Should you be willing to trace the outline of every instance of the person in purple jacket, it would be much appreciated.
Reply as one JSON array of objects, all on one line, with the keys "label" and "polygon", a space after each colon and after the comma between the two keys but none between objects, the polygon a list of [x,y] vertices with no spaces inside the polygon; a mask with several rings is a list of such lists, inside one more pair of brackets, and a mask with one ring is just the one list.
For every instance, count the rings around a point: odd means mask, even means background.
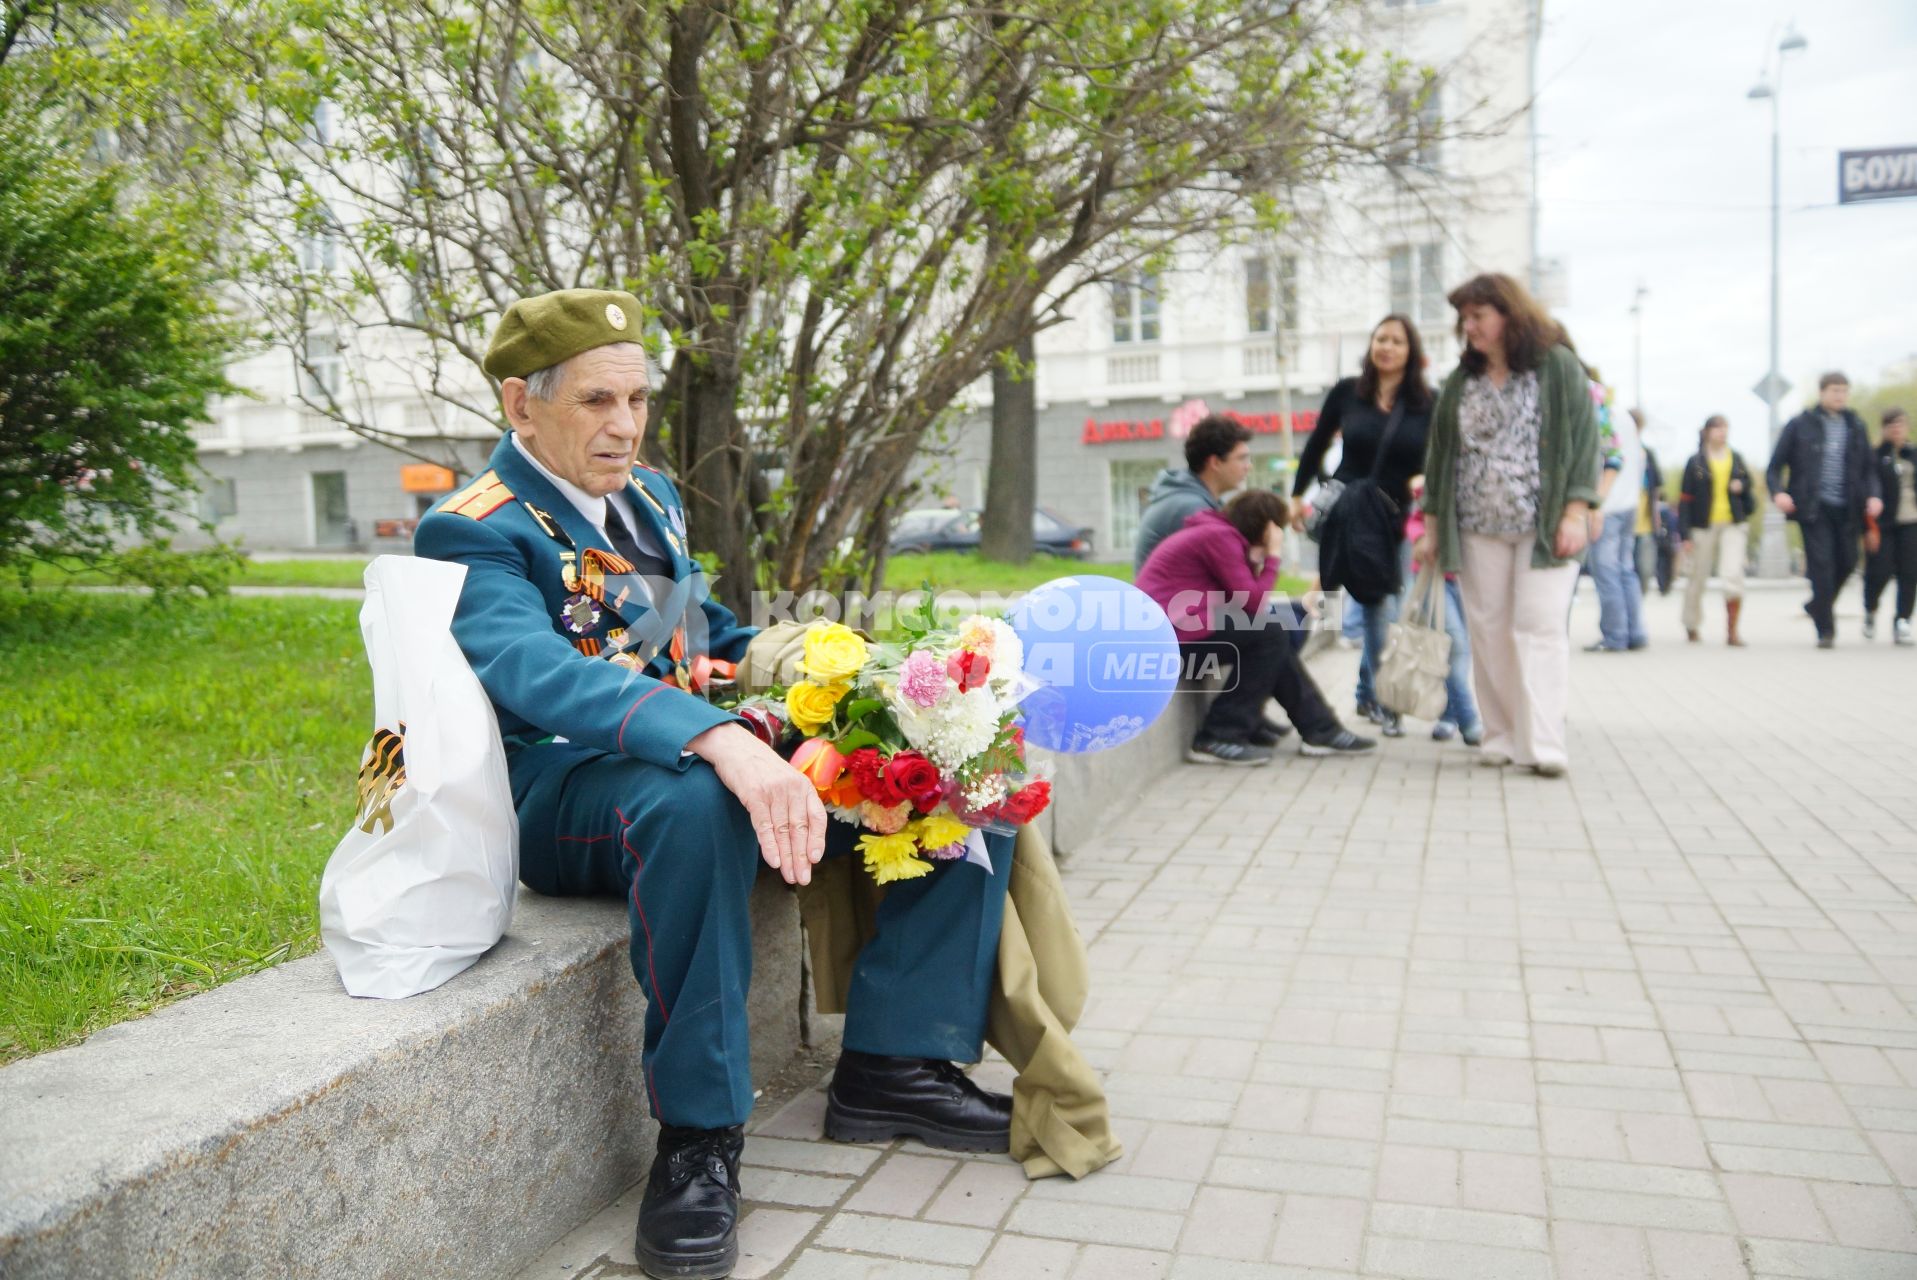
[{"label": "person in purple jacket", "polygon": [[1207,659],[1233,668],[1225,689],[1216,696],[1186,756],[1191,762],[1241,766],[1268,763],[1279,738],[1264,725],[1264,703],[1275,697],[1300,732],[1300,754],[1311,756],[1360,754],[1374,750],[1376,742],[1345,730],[1300,661],[1286,631],[1293,615],[1272,597],[1286,517],[1285,499],[1268,490],[1249,490],[1232,499],[1222,511],[1206,509],[1191,514],[1180,529],[1158,543],[1140,570],[1135,584],[1165,609],[1178,635],[1187,670],[1202,669]]}]

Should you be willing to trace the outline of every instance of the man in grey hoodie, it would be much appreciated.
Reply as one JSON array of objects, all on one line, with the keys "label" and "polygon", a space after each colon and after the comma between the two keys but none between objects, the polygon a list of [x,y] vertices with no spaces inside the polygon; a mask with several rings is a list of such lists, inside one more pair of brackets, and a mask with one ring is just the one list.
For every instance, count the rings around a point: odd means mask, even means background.
[{"label": "man in grey hoodie", "polygon": [[1135,541],[1134,568],[1141,569],[1153,549],[1166,537],[1182,528],[1187,517],[1202,509],[1222,510],[1222,495],[1245,486],[1251,469],[1250,431],[1231,417],[1214,413],[1195,424],[1184,442],[1187,468],[1165,468],[1154,481]]}]

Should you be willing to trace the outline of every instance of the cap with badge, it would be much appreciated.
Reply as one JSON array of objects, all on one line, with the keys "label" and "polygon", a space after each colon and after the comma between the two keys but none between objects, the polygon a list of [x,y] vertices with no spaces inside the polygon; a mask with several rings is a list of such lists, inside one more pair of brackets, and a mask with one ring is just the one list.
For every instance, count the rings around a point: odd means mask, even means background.
[{"label": "cap with badge", "polygon": [[636,297],[625,291],[570,288],[516,301],[507,310],[492,338],[482,365],[485,371],[496,379],[525,378],[540,370],[552,367],[582,352],[614,343],[639,341],[638,325],[642,312]]}]

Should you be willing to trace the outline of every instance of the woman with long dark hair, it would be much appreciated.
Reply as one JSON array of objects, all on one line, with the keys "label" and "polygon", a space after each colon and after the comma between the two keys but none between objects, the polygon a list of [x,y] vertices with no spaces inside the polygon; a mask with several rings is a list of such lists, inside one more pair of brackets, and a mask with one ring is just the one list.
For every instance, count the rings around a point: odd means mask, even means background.
[{"label": "woman with long dark hair", "polygon": [[1586,370],[1568,345],[1563,330],[1516,280],[1503,274],[1485,274],[1468,281],[1449,294],[1464,350],[1458,368],[1445,380],[1433,411],[1426,462],[1425,531],[1419,538],[1418,557],[1458,576],[1474,662],[1474,682],[1485,727],[1481,764],[1529,766],[1542,776],[1561,777],[1568,767],[1565,731],[1569,659],[1568,615],[1597,494],[1599,434]]},{"label": "woman with long dark hair", "polygon": [[[1322,464],[1333,438],[1343,437],[1342,457],[1332,479],[1344,485],[1371,475],[1376,465],[1378,488],[1408,515],[1411,500],[1410,481],[1422,471],[1433,396],[1425,377],[1426,360],[1418,330],[1408,317],[1394,312],[1374,326],[1358,377],[1341,379],[1330,391],[1301,457],[1293,488],[1293,528],[1303,528],[1308,512],[1301,499],[1310,486],[1322,479]],[[1345,607],[1362,611],[1363,645],[1357,688],[1358,713],[1379,723],[1385,736],[1402,736],[1398,715],[1376,705],[1373,684],[1391,621],[1397,616],[1399,597],[1368,607],[1348,598]],[[1397,530],[1402,540],[1402,516]]]}]

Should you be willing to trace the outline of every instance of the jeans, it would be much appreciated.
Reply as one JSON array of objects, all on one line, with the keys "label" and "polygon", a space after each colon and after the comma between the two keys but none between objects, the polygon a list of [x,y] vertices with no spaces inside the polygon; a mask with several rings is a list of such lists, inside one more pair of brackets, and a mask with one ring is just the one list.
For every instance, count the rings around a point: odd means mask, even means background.
[{"label": "jeans", "polygon": [[1447,703],[1443,719],[1467,730],[1480,729],[1481,723],[1472,690],[1471,677],[1471,651],[1461,594],[1455,577],[1445,580],[1446,599],[1445,630],[1451,641],[1449,670],[1446,683]]},{"label": "jeans", "polygon": [[1642,595],[1635,558],[1635,511],[1612,513],[1604,517],[1601,532],[1591,554],[1590,567],[1599,598],[1601,642],[1604,648],[1616,650],[1644,646],[1648,641],[1642,614]]},{"label": "jeans", "polygon": [[[1363,642],[1356,687],[1356,701],[1361,705],[1375,702],[1375,674],[1381,661],[1389,635],[1389,626],[1399,618],[1406,590],[1402,589],[1374,606],[1358,604],[1347,595],[1347,617],[1354,609],[1360,618],[1359,631]],[[1408,586],[1412,578],[1410,544],[1406,541],[1400,543],[1399,552],[1401,580]]]},{"label": "jeans", "polygon": [[1800,522],[1812,595],[1806,607],[1815,624],[1820,639],[1834,636],[1833,603],[1856,565],[1859,539],[1857,528],[1850,523],[1848,510],[1843,506],[1821,505],[1812,509],[1812,519]]},{"label": "jeans", "polygon": [[1908,622],[1917,603],[1917,523],[1886,525],[1882,530],[1881,549],[1867,560],[1865,576],[1865,611],[1868,616],[1875,614],[1883,594],[1893,580],[1896,584],[1895,609],[1897,618]]}]

